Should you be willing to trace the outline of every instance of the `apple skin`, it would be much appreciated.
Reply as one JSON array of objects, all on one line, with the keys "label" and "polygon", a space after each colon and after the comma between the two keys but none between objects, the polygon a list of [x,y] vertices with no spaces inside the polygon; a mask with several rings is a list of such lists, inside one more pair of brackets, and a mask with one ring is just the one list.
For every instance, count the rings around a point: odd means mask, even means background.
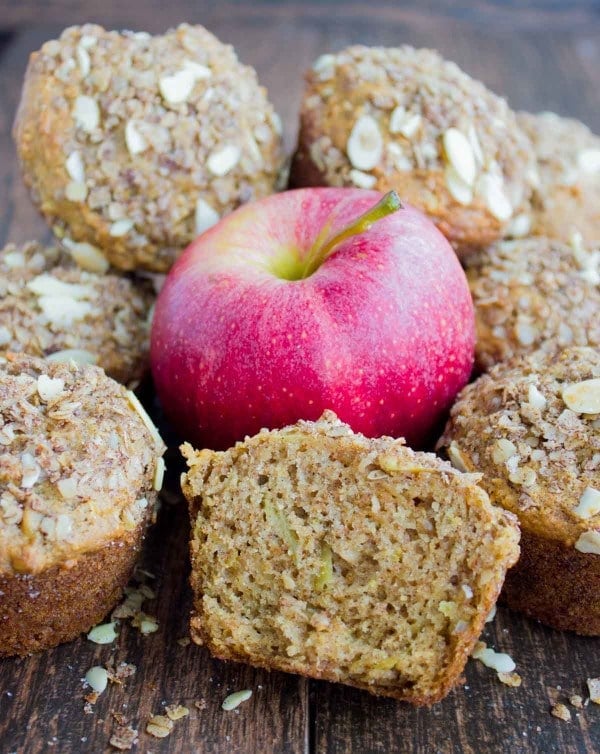
[{"label": "apple skin", "polygon": [[382,198],[379,192],[348,188],[311,188],[279,193],[239,208],[196,239],[175,263],[156,302],[151,338],[151,366],[156,389],[164,411],[180,434],[198,446],[223,449],[264,427],[277,428],[301,419],[317,419],[325,409],[331,409],[355,430],[369,436],[404,436],[412,447],[423,447],[469,378],[473,363],[475,332],[473,306],[465,276],[449,243],[421,212],[407,205],[342,243],[311,276],[299,280],[282,279],[273,270],[299,266],[326,222],[337,233]]}]

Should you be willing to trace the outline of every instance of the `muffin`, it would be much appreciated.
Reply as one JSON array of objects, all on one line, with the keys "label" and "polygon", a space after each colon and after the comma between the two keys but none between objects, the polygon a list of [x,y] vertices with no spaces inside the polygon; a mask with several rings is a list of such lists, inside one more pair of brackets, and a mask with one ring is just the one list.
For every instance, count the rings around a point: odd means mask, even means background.
[{"label": "muffin", "polygon": [[223,44],[202,27],[184,24],[163,35],[106,31],[96,24],[69,28],[31,56],[13,132],[24,178],[39,209],[58,235],[96,246],[117,269],[166,272],[182,249],[197,235],[240,204],[274,191],[282,161],[279,120],[251,68],[240,64],[232,47]]},{"label": "muffin", "polygon": [[131,573],[162,482],[164,445],[135,396],[93,366],[49,362],[20,355],[11,355],[0,364],[0,608],[0,656],[25,655],[72,639],[99,621],[116,604]]},{"label": "muffin", "polygon": [[0,353],[21,352],[55,361],[73,360],[79,362],[96,364],[104,369],[108,375],[123,383],[130,383],[142,377],[148,366],[150,312],[155,296],[150,282],[135,281],[111,274],[100,274],[103,267],[100,259],[83,244],[70,244],[71,252],[79,262],[99,272],[86,271],[75,264],[71,255],[57,245],[48,247],[32,242],[17,246],[11,243],[0,251]]},{"label": "muffin", "polygon": [[516,208],[521,205],[530,188],[526,177],[532,166],[531,147],[506,102],[431,49],[379,48],[352,46],[334,55],[322,55],[309,71],[302,106],[298,145],[291,171],[292,186],[326,185],[384,189],[395,188],[403,199],[427,213],[450,240],[460,248],[488,244],[501,237]]},{"label": "muffin", "polygon": [[462,471],[483,473],[480,484],[486,489],[492,502],[517,515],[521,526],[521,557],[516,567],[508,573],[502,596],[509,606],[554,627],[588,635],[600,635],[600,354],[597,349],[573,347],[554,357],[541,351],[494,367],[461,392],[439,445]]},{"label": "muffin", "polygon": [[579,233],[586,244],[600,244],[600,137],[592,133],[589,128],[579,121],[562,117],[550,112],[544,112],[536,115],[523,112],[517,114],[517,120],[521,128],[531,140],[537,162],[537,179],[530,204],[515,217],[507,232],[514,236],[543,235],[569,242],[574,232]]},{"label": "muffin", "polygon": [[430,704],[442,698],[456,683],[502,585],[506,570],[518,559],[518,528],[514,517],[492,506],[474,476],[461,474],[431,454],[414,452],[392,438],[367,439],[342,423],[329,411],[317,422],[302,421],[280,430],[264,431],[224,452],[183,448],[189,467],[182,486],[189,503],[192,526],[191,550],[194,609],[191,621],[192,639],[218,657],[352,685],[378,695],[390,696],[417,704]]},{"label": "muffin", "polygon": [[475,309],[477,337],[476,342],[476,361],[479,369],[485,369],[500,361],[541,348],[547,351],[555,351],[571,345],[600,347],[600,247],[593,250],[585,248],[577,236],[568,244],[541,236],[511,241],[500,242],[470,256],[466,259],[467,275]]}]

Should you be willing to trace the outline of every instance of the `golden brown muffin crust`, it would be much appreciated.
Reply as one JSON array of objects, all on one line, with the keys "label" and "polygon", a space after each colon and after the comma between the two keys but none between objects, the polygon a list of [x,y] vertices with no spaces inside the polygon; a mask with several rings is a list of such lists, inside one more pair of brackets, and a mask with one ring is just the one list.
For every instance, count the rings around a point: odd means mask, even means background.
[{"label": "golden brown muffin crust", "polygon": [[[103,368],[108,375],[121,382],[128,383],[140,379],[148,368],[149,315],[155,298],[150,281],[136,281],[103,272],[80,269],[66,250],[58,246],[46,247],[35,242],[20,245],[10,244],[0,250],[0,353],[21,352],[33,356],[95,364]],[[74,252],[78,261],[84,261],[80,247]],[[87,257],[88,266],[97,260]]]},{"label": "golden brown muffin crust", "polygon": [[476,324],[476,363],[481,370],[501,361],[537,350],[556,351],[569,346],[585,346],[600,347],[600,249],[587,249],[576,236],[568,245],[542,236],[498,243],[469,256],[466,261],[468,281],[474,304]]},{"label": "golden brown muffin crust", "polygon": [[571,348],[554,355],[540,351],[496,366],[462,391],[451,412],[451,417],[438,447],[443,448],[456,466],[466,471],[483,473],[481,482],[493,503],[517,514],[523,532],[522,560],[510,578],[506,599],[509,604],[553,626],[588,634],[600,634],[600,602],[597,589],[600,572],[600,352],[590,348]]},{"label": "golden brown muffin crust", "polygon": [[370,48],[356,45],[333,55],[322,55],[307,74],[307,84],[302,105],[299,141],[291,172],[291,186],[348,185],[385,190],[395,188],[403,199],[427,212],[449,239],[460,246],[488,244],[502,235],[503,229],[530,190],[527,175],[532,166],[530,146],[506,103],[433,50],[408,48]]},{"label": "golden brown muffin crust", "polygon": [[116,268],[165,272],[194,237],[241,203],[273,193],[282,164],[280,124],[253,69],[240,64],[233,50],[200,26],[180,25],[177,29],[153,37],[145,33],[107,31],[98,25],[67,28],[58,40],[51,40],[31,56],[14,128],[14,136],[25,179],[35,203],[58,235],[96,246]]},{"label": "golden brown muffin crust", "polygon": [[589,128],[579,121],[547,112],[536,114],[522,112],[517,114],[517,121],[532,143],[537,164],[536,178],[530,206],[526,206],[509,230],[514,236],[543,235],[569,243],[574,233],[579,233],[585,244],[600,245],[600,137],[592,133]]}]

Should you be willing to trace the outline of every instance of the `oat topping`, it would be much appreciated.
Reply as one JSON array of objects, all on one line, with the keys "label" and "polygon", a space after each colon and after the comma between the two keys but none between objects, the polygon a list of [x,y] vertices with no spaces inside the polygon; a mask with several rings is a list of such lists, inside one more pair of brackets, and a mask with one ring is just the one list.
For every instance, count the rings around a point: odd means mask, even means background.
[{"label": "oat topping", "polygon": [[[382,189],[395,185],[407,200],[420,206],[435,218],[444,216],[444,190],[459,204],[474,209],[478,219],[487,214],[486,223],[499,226],[507,222],[530,190],[524,175],[532,166],[530,145],[505,102],[432,50],[416,50],[410,47],[388,48],[352,46],[334,55],[321,56],[309,72],[302,111],[300,150],[305,150],[327,186],[357,185]],[[450,212],[444,227],[451,232],[468,234],[468,228],[451,228],[454,218]],[[368,182],[354,171],[371,175],[374,180],[370,187]]]},{"label": "oat topping", "polygon": [[571,713],[565,704],[559,702],[552,706],[551,710],[551,714],[556,717],[566,722],[571,721]]},{"label": "oat topping", "polygon": [[[220,217],[245,202],[273,193],[283,164],[279,122],[253,69],[239,63],[234,51],[200,26],[183,25],[160,36],[105,31],[98,25],[66,28],[59,40],[48,41],[31,59],[15,129],[15,137],[25,176],[37,204],[58,233],[98,248],[113,265],[125,269],[144,269],[165,272],[198,231],[197,205],[202,200]],[[60,174],[53,163],[60,162]]]},{"label": "oat topping", "polygon": [[[164,445],[147,427],[130,405],[126,390],[95,367],[64,363],[50,363],[21,356],[10,356],[0,369],[0,571],[36,573],[73,554],[95,549],[102,544],[135,529],[148,519],[156,494],[153,483],[157,459],[163,453]],[[100,643],[114,640],[114,623],[91,630],[89,638]]]},{"label": "oat topping", "polygon": [[[538,348],[550,351],[563,347],[578,345],[600,347],[600,288],[585,271],[598,268],[597,251],[585,248],[577,239],[568,244],[541,237],[498,243],[467,258],[467,276],[475,307],[477,332],[476,357],[480,367],[485,368],[518,354],[530,352]],[[533,394],[533,404],[543,399]]]},{"label": "oat topping", "polygon": [[481,482],[496,502],[518,514],[523,528],[554,539],[559,538],[582,552],[600,554],[600,413],[583,413],[572,410],[565,402],[564,393],[567,386],[593,382],[600,377],[600,354],[592,348],[570,348],[555,356],[540,352],[496,366],[465,389],[452,409],[450,421],[438,447],[459,449],[469,470],[484,473]]},{"label": "oat topping", "polygon": [[531,140],[537,162],[536,174],[531,181],[533,188],[531,206],[525,205],[522,228],[510,228],[513,236],[545,235],[568,242],[574,230],[580,232],[587,244],[600,244],[600,137],[592,133],[583,123],[548,112],[537,114],[517,113],[518,123]]},{"label": "oat topping", "polygon": [[[10,244],[0,251],[0,354],[23,351],[33,356],[50,357],[53,361],[70,360],[101,365],[111,377],[127,382],[139,378],[146,370],[149,332],[148,314],[155,297],[148,282],[101,274],[106,261],[99,251],[86,244],[68,244],[68,252],[58,247],[46,247],[32,242],[19,247]],[[88,271],[79,269],[72,260],[83,261]]]},{"label": "oat topping", "polygon": [[118,724],[111,736],[109,742],[112,747],[119,750],[131,750],[138,741],[138,730],[134,728],[130,725]]},{"label": "oat topping", "polygon": [[146,728],[146,732],[156,738],[165,738],[172,732],[174,725],[173,721],[166,716],[160,715],[153,715],[148,722]]}]

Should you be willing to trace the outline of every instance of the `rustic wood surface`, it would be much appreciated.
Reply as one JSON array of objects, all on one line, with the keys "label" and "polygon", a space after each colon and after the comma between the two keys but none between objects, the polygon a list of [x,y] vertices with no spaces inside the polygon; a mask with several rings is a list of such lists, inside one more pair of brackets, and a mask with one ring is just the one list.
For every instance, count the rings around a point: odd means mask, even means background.
[{"label": "rustic wood surface", "polygon": [[[519,689],[501,685],[492,671],[473,661],[466,666],[466,684],[432,709],[418,709],[343,687],[214,661],[200,648],[176,642],[186,635],[190,596],[187,584],[187,513],[176,490],[179,467],[176,450],[171,450],[169,484],[160,518],[147,544],[143,562],[154,575],[158,597],[145,608],[159,619],[160,631],[147,637],[125,624],[115,645],[99,646],[82,639],[35,657],[0,662],[0,752],[105,752],[119,712],[140,730],[138,752],[307,752],[488,754],[504,752],[575,753],[600,751],[600,707],[592,704],[579,711],[571,707],[571,723],[549,716],[550,704],[575,692],[585,696],[585,678],[600,675],[600,640],[554,632],[502,608],[483,636],[491,645],[513,655],[524,682]],[[450,2],[374,2],[258,1],[201,3],[190,0],[115,1],[3,0],[0,4],[0,243],[47,237],[49,233],[31,205],[20,179],[9,133],[28,54],[68,25],[93,20],[110,27],[160,31],[183,20],[203,24],[236,47],[242,60],[255,65],[285,122],[287,149],[293,148],[302,72],[318,54],[355,42],[388,45],[404,43],[436,47],[504,96],[517,108],[550,109],[582,119],[600,133],[600,7],[597,2]],[[87,715],[84,710],[82,678],[89,667],[112,659],[134,663],[138,671],[121,686],[111,685]],[[158,740],[144,733],[148,717],[175,702],[190,707],[190,717],[176,722],[170,737]],[[223,712],[219,706],[228,692],[249,687],[254,695],[235,712]]]}]

